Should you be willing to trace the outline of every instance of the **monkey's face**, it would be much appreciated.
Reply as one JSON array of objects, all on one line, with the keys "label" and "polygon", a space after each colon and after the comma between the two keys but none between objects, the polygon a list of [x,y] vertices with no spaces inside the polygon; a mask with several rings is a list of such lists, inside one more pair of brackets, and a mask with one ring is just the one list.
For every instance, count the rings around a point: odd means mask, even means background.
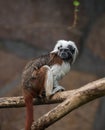
[{"label": "monkey's face", "polygon": [[78,52],[78,50],[74,42],[70,41],[60,40],[60,42],[59,40],[55,46],[54,51],[53,49],[52,53],[57,53],[60,58],[65,61],[70,61],[72,64],[75,60]]}]

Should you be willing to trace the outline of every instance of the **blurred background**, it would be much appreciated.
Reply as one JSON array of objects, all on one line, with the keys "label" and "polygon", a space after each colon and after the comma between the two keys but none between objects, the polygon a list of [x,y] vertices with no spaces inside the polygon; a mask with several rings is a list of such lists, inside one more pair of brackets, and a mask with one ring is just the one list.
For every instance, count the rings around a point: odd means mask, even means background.
[{"label": "blurred background", "polygon": [[[79,49],[79,54],[77,59],[75,63],[72,67],[71,72],[60,82],[67,90],[74,89],[78,88],[90,82],[105,76],[105,0],[80,0],[80,5],[78,15],[78,25],[74,28],[70,28],[73,22],[74,16],[74,11],[73,0],[0,0],[0,97],[11,96],[17,96],[22,95],[21,90],[20,84],[21,76],[22,71],[25,65],[31,58],[36,57],[47,52],[51,51],[55,44],[57,40],[62,39],[75,41]],[[105,98],[100,98],[85,105],[74,111],[63,118],[47,129],[51,130],[105,130]],[[18,130],[24,127],[25,113],[25,108],[12,108],[10,109],[0,109],[0,130]],[[35,120],[41,116],[56,106],[56,105],[47,105],[43,106],[34,106],[35,112]]]}]

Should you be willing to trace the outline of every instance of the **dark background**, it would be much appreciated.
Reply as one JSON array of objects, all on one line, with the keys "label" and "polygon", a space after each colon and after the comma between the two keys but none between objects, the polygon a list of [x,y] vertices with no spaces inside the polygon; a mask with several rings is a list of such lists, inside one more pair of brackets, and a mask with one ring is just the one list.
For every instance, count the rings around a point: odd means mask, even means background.
[{"label": "dark background", "polygon": [[[87,83],[103,77],[105,76],[105,0],[80,0],[81,5],[80,5],[78,18],[78,25],[74,28],[70,29],[74,18],[73,10],[74,12],[74,7],[72,4],[72,0],[0,0],[0,97],[11,96],[15,96],[22,95],[20,85],[21,73],[26,63],[32,58],[40,55],[52,50],[57,40],[62,39],[75,41],[79,49],[79,54],[77,59],[75,63],[72,67],[71,72],[63,79],[61,83],[67,90],[72,89],[78,88]],[[51,130],[55,129],[56,130],[105,130],[105,98],[101,98],[91,102],[74,111],[47,129]],[[0,130],[12,129],[18,130],[24,127],[25,113],[25,108],[14,108],[10,109],[0,109]],[[57,105],[49,105],[47,106],[35,106],[35,119],[39,118],[42,115]]]}]

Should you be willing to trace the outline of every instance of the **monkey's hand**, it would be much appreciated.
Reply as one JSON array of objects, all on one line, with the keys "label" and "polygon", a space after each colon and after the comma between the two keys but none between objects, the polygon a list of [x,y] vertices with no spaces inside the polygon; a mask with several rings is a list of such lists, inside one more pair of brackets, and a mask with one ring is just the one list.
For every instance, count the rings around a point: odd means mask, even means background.
[{"label": "monkey's hand", "polygon": [[66,90],[65,89],[65,88],[59,85],[55,87],[54,86],[52,94],[54,94],[58,92]]}]

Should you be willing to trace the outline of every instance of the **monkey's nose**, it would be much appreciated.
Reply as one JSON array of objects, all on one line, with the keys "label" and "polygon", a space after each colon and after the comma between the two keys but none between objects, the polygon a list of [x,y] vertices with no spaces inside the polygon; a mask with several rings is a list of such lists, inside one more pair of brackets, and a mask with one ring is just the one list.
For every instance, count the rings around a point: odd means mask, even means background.
[{"label": "monkey's nose", "polygon": [[65,59],[68,57],[67,53],[63,52],[61,52],[61,56],[64,60]]}]

